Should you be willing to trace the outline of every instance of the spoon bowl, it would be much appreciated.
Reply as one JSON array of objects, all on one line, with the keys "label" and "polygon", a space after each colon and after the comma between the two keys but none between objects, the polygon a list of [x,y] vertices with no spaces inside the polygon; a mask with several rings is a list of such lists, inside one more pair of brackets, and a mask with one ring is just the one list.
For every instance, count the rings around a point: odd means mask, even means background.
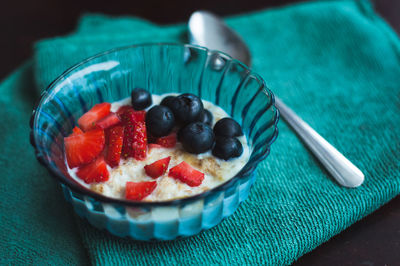
[{"label": "spoon bowl", "polygon": [[213,50],[218,50],[226,53],[238,60],[249,66],[251,65],[251,56],[248,48],[240,36],[230,29],[219,17],[208,11],[196,11],[191,16],[188,23],[189,29],[189,35],[190,43],[193,44],[206,47]]}]

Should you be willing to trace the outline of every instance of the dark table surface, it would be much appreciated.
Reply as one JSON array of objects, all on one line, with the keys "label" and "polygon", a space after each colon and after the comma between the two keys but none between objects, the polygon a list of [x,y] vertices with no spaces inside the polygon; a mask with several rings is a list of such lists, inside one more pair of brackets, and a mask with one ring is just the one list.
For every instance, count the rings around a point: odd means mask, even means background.
[{"label": "dark table surface", "polygon": [[[236,1],[232,0],[174,1],[122,1],[118,0],[110,1],[101,0],[79,1],[62,1],[46,0],[24,1],[15,0],[3,2],[0,11],[0,56],[1,60],[0,69],[0,79],[6,77],[9,73],[32,55],[32,44],[39,39],[68,33],[74,29],[79,15],[85,12],[99,12],[114,15],[133,15],[142,17],[161,24],[186,21],[192,12],[199,9],[207,9],[221,15],[237,14],[254,10],[282,5],[300,1],[280,0],[256,0]],[[400,195],[374,213],[363,219],[316,249],[298,260],[294,265],[400,265]],[[377,11],[400,33],[400,1],[394,0],[378,0],[375,4]]]}]

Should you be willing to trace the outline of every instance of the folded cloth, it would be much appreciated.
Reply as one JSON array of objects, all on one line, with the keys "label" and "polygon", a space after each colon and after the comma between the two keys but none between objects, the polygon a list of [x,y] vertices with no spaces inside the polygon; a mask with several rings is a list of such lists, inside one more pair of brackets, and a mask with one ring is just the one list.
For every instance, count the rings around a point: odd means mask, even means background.
[{"label": "folded cloth", "polygon": [[[61,193],[44,169],[36,163],[32,152],[26,152],[28,130],[27,121],[32,104],[29,97],[32,93],[31,66],[27,65],[16,72],[0,85],[0,101],[4,104],[0,111],[5,122],[1,132],[0,145],[3,149],[0,159],[5,172],[0,187],[1,198],[0,247],[4,263],[14,259],[21,263],[32,262],[84,263],[85,255],[80,242],[80,236],[91,263],[96,264],[273,264],[289,264],[387,202],[400,193],[400,116],[400,41],[388,25],[375,14],[368,1],[326,1],[306,3],[227,18],[226,22],[239,33],[250,47],[254,70],[263,76],[270,88],[329,141],[341,151],[366,174],[365,184],[356,189],[341,188],[324,170],[284,122],[279,123],[280,134],[267,159],[258,166],[257,180],[247,201],[240,205],[236,213],[214,228],[193,237],[166,242],[150,243],[118,238],[90,226],[87,222],[77,218],[79,235],[75,230],[71,208],[61,201]],[[113,18],[101,15],[87,15],[82,18],[76,32],[68,36],[41,41],[35,45],[34,64],[36,87],[41,90],[68,67],[87,57],[107,49],[136,43],[153,42],[186,42],[186,26],[182,24],[161,27],[139,19],[126,17]]]}]

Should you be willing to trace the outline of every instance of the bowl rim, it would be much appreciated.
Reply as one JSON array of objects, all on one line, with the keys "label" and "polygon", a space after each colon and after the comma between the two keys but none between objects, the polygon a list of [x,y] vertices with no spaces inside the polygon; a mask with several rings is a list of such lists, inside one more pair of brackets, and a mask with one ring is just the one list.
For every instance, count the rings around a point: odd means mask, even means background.
[{"label": "bowl rim", "polygon": [[46,89],[42,92],[33,109],[30,122],[31,134],[31,144],[35,150],[35,154],[38,160],[49,172],[57,181],[66,186],[72,191],[81,195],[90,197],[102,203],[114,204],[132,207],[148,207],[178,205],[192,202],[206,197],[214,192],[226,190],[229,185],[241,178],[242,171],[246,164],[236,175],[215,187],[211,189],[192,196],[164,201],[147,202],[145,201],[134,201],[109,197],[91,190],[87,188],[75,181],[70,180],[52,170],[49,163],[43,157],[36,144],[36,135],[34,129],[37,128],[37,123],[40,112],[35,111],[42,106],[44,99],[51,94],[52,89],[56,87],[55,85],[65,78],[76,69],[85,64],[99,57],[119,51],[124,50],[141,47],[156,46],[176,46],[201,50],[207,52],[214,52],[224,56],[230,61],[238,64],[254,76],[257,80],[261,82],[263,88],[266,92],[262,93],[266,95],[269,94],[271,98],[271,106],[275,106],[274,123],[270,125],[274,128],[274,132],[269,142],[265,144],[268,148],[253,164],[254,166],[247,171],[253,173],[259,163],[267,157],[270,151],[271,144],[276,140],[278,133],[278,129],[277,124],[279,120],[279,111],[275,105],[275,97],[273,93],[267,86],[263,78],[246,65],[240,61],[223,52],[196,45],[179,43],[158,42],[146,43],[123,46],[114,48],[98,53],[83,60],[68,68],[48,85]]}]

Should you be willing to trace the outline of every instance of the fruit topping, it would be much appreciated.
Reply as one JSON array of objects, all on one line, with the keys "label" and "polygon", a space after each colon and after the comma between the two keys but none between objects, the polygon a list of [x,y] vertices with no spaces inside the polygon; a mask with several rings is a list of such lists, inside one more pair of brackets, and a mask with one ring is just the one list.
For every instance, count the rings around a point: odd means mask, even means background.
[{"label": "fruit topping", "polygon": [[87,131],[95,127],[97,121],[98,121],[109,114],[110,112],[111,104],[109,103],[102,103],[94,105],[88,112],[87,112],[81,116],[78,120],[78,124],[83,131]]},{"label": "fruit topping", "polygon": [[173,113],[168,107],[160,105],[157,105],[153,107],[147,112],[146,118],[146,122],[147,128],[150,134],[155,137],[160,137],[168,135],[172,130],[175,124],[175,118]]},{"label": "fruit topping", "polygon": [[128,109],[123,113],[121,115],[121,119],[123,123],[124,127],[124,134],[123,143],[122,154],[123,158],[134,157],[133,144],[135,136],[135,125],[136,123],[134,119],[133,113],[133,109]]},{"label": "fruit topping", "polygon": [[131,107],[133,106],[127,105],[123,105],[125,106],[122,106],[118,109],[116,113],[118,117],[122,120],[122,116],[126,111],[130,110],[134,111],[135,110]]},{"label": "fruit topping", "polygon": [[183,161],[169,170],[169,176],[173,178],[177,179],[186,184],[192,187],[195,187],[200,185],[204,179],[204,174],[199,171],[198,171],[193,168],[187,163]]},{"label": "fruit topping", "polygon": [[68,164],[70,168],[73,168],[90,162],[98,156],[103,150],[105,144],[105,140],[104,131],[101,129],[96,129],[82,133],[78,134],[74,133],[68,137],[64,138],[65,151]]},{"label": "fruit topping", "polygon": [[146,116],[146,111],[133,111],[132,115],[134,120],[134,121],[139,122],[145,122]]},{"label": "fruit topping", "polygon": [[137,122],[135,126],[134,137],[133,145],[134,157],[137,160],[143,160],[146,158],[147,154],[147,135],[146,126],[144,122]]},{"label": "fruit topping", "polygon": [[212,151],[212,154],[217,157],[222,159],[227,160],[231,158],[239,157],[243,152],[243,148],[241,143],[240,142],[240,141],[235,138],[223,137],[217,137],[215,146]]},{"label": "fruit topping", "polygon": [[73,133],[69,136],[83,134],[83,131],[79,128],[75,126],[73,129]]},{"label": "fruit topping", "polygon": [[157,182],[155,181],[152,181],[148,182],[127,182],[126,185],[126,191],[125,195],[126,199],[131,200],[142,200],[153,192],[157,186]]},{"label": "fruit topping", "polygon": [[170,135],[159,138],[156,141],[157,144],[165,148],[172,148],[176,146],[177,141],[176,137],[176,133],[171,133]]},{"label": "fruit topping", "polygon": [[215,137],[213,131],[209,125],[199,122],[194,122],[196,123],[191,123],[186,126],[180,130],[178,134],[178,138],[181,142],[184,148],[187,152],[197,154],[205,152],[211,149],[214,145]]},{"label": "fruit topping", "polygon": [[117,126],[113,127],[108,130],[106,135],[107,139],[107,148],[105,160],[111,167],[115,167],[119,165],[122,149],[124,133],[124,128],[121,126]]},{"label": "fruit topping", "polygon": [[107,165],[102,156],[101,156],[97,158],[97,159],[90,163],[86,165],[79,167],[77,171],[76,175],[86,183],[103,182],[107,181],[109,178],[109,173],[107,169]]},{"label": "fruit topping", "polygon": [[214,132],[216,136],[234,137],[238,136],[242,136],[243,134],[241,126],[233,119],[231,118],[223,118],[217,122],[214,127]]},{"label": "fruit topping", "polygon": [[147,111],[135,111],[132,107],[128,106],[121,106],[117,112],[117,113],[121,119],[121,120],[123,123],[127,121],[140,122],[145,122],[146,112]]},{"label": "fruit topping", "polygon": [[163,99],[160,104],[161,105],[168,107],[171,109],[172,109],[172,103],[175,98],[175,96],[167,96],[164,98]]},{"label": "fruit topping", "polygon": [[170,161],[170,157],[166,157],[166,158],[161,159],[149,165],[144,166],[145,171],[147,175],[153,178],[157,178],[164,174],[166,171],[168,167]]},{"label": "fruit topping", "polygon": [[162,146],[158,144],[157,144],[152,143],[148,144],[148,149],[150,150],[160,148],[164,148]]},{"label": "fruit topping", "polygon": [[96,123],[96,126],[101,127],[99,128],[105,129],[111,127],[120,123],[120,120],[118,116],[114,113],[109,113],[108,115],[101,119]]},{"label": "fruit topping", "polygon": [[138,88],[136,89],[134,89],[131,93],[131,101],[132,105],[135,110],[142,110],[148,107],[152,104],[152,97],[150,93],[146,90]]},{"label": "fruit topping", "polygon": [[146,158],[147,150],[147,135],[145,122],[141,121],[144,117],[143,112],[138,112],[128,109],[121,115],[121,119],[123,123],[124,127],[124,138],[123,143],[122,154],[124,158],[132,157],[138,160],[142,160]]},{"label": "fruit topping", "polygon": [[200,98],[192,94],[187,93],[178,96],[174,98],[171,102],[170,107],[174,114],[176,119],[182,123],[185,124],[192,122],[197,121],[200,115],[203,110],[203,104]]},{"label": "fruit topping", "polygon": [[212,126],[213,120],[213,116],[211,112],[209,110],[205,109],[204,109],[202,113],[200,115],[198,119],[198,121],[209,125],[210,126]]}]

